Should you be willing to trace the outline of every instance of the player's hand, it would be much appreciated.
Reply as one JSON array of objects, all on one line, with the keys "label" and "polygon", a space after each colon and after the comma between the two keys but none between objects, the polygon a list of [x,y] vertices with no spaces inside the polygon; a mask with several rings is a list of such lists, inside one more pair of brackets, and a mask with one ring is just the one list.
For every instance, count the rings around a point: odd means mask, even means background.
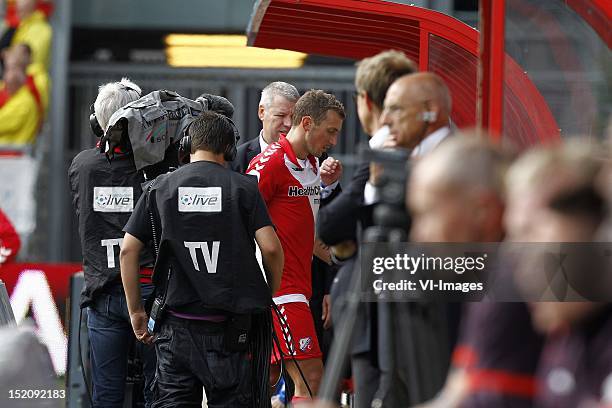
[{"label": "player's hand", "polygon": [[322,313],[323,327],[324,329],[328,329],[332,326],[331,309],[331,299],[329,293],[328,295],[324,295],[322,305]]},{"label": "player's hand", "polygon": [[138,340],[146,344],[150,344],[153,340],[153,336],[147,332],[147,328],[148,318],[147,314],[143,311],[139,312],[135,312],[130,315],[131,324],[135,335]]},{"label": "player's hand", "polygon": [[321,176],[321,180],[324,185],[328,186],[334,183],[339,180],[342,174],[343,169],[342,164],[339,160],[337,160],[330,156],[325,160],[323,162],[320,167]]}]

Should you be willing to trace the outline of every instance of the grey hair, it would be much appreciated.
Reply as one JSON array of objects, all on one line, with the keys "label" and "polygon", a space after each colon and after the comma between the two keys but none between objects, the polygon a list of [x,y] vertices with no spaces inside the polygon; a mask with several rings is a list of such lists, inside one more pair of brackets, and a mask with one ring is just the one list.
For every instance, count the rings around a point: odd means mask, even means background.
[{"label": "grey hair", "polygon": [[97,119],[102,129],[106,130],[109,120],[116,111],[127,104],[140,98],[141,94],[141,88],[127,78],[122,78],[120,82],[113,82],[101,85],[94,105],[94,111]]},{"label": "grey hair", "polygon": [[300,95],[296,87],[288,83],[280,81],[276,81],[269,84],[262,90],[259,104],[264,106],[265,108],[269,108],[275,96],[281,96],[290,101],[291,102],[295,102],[299,99]]}]

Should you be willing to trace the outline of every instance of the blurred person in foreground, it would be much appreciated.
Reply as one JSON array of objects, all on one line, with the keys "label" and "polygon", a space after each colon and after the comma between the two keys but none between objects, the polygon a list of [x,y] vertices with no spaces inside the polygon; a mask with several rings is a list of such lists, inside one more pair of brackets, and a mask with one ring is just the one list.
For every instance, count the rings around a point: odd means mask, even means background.
[{"label": "blurred person in foreground", "polygon": [[[599,150],[582,140],[574,140],[549,149],[539,148],[524,154],[509,170],[507,179],[508,193],[508,209],[506,220],[508,231],[514,240],[526,242],[558,242],[571,248],[572,244],[593,242],[603,221],[609,214],[609,205],[596,187],[596,179],[601,172],[603,161],[598,158]],[[584,408],[609,407],[612,403],[612,306],[609,302],[531,302],[530,306],[533,323],[537,330],[545,334],[546,341],[538,367],[539,388],[536,405],[543,408]],[[531,290],[540,282],[549,281],[544,275],[547,269],[534,267],[528,258],[520,267],[525,270],[516,278],[525,283],[524,289]],[[574,271],[580,275],[586,275],[595,287],[601,287],[609,293],[610,280],[607,276],[611,270],[593,270],[590,263]]]},{"label": "blurred person in foreground", "polygon": [[[321,199],[321,185],[333,186],[341,175],[341,166],[330,167],[326,172],[317,159],[337,144],[338,138],[345,116],[344,107],[334,96],[321,90],[309,90],[295,104],[291,128],[285,137],[281,136],[278,142],[273,143],[251,161],[247,174],[257,175],[259,187],[283,247],[285,258],[281,287],[274,295],[274,300],[284,321],[274,314],[274,328],[281,345],[283,356],[273,353],[272,364],[278,366],[283,358],[295,386],[295,394],[292,404],[306,400],[317,393],[323,371],[322,354],[318,343],[309,303],[312,293],[311,261],[314,255],[329,262],[329,252],[315,241],[315,222]],[[303,373],[306,381],[302,377],[296,366],[295,360]],[[287,325],[291,334],[287,336]]]},{"label": "blurred person in foreground", "polygon": [[[317,224],[317,233],[320,239],[328,245],[332,245],[332,252],[337,261],[343,263],[334,281],[331,291],[333,321],[340,322],[345,310],[344,304],[355,267],[359,230],[364,230],[372,225],[371,212],[373,206],[365,206],[364,189],[369,176],[370,167],[368,162],[359,165],[348,187],[326,206],[320,209]],[[382,112],[384,99],[388,88],[398,77],[418,71],[416,64],[399,51],[385,51],[358,62],[355,80],[355,95],[359,119],[365,133],[370,137],[381,129],[380,116]],[[374,304],[361,304],[359,312],[361,317],[354,329],[354,341],[350,351],[355,393],[355,407],[370,407],[374,394],[378,388],[380,372],[376,357],[376,327],[371,325],[371,316]]]},{"label": "blurred person in foreground", "polygon": [[[80,241],[82,249],[85,283],[80,302],[81,308],[86,308],[92,370],[93,396],[93,407],[123,407],[124,395],[129,350],[134,341],[120,275],[119,251],[123,241],[123,228],[133,210],[136,201],[142,193],[141,185],[144,181],[143,173],[136,170],[132,153],[127,147],[115,148],[115,158],[111,164],[97,146],[79,153],[73,160],[69,169],[69,178],[73,205],[77,216]],[[98,125],[99,130],[96,136],[100,137],[113,113],[125,105],[140,98],[141,90],[137,85],[124,77],[120,82],[111,82],[101,86],[93,106],[94,117],[89,120]],[[155,350],[151,347],[137,343],[144,363],[145,391],[145,402],[148,408],[152,402],[153,396],[149,388],[155,372]],[[154,255],[150,250],[142,250],[140,278],[143,299],[148,299],[153,293],[151,278]]]},{"label": "blurred person in foreground", "polygon": [[[457,135],[417,162],[411,175],[407,195],[408,208],[412,218],[411,239],[417,242],[455,242],[476,243],[499,242],[504,238],[503,217],[504,210],[503,185],[504,174],[510,162],[508,155],[490,141],[470,133]],[[421,406],[431,408],[472,407],[532,407],[535,388],[534,372],[543,340],[532,329],[527,306],[523,303],[502,303],[484,301],[465,304],[458,343],[454,350],[452,365],[444,388],[437,398]]]},{"label": "blurred person in foreground", "polygon": [[41,117],[41,105],[30,87],[28,87],[25,67],[19,64],[5,64],[5,66],[0,84],[0,145],[6,145],[14,147],[24,147],[34,142],[36,136],[39,128]]}]

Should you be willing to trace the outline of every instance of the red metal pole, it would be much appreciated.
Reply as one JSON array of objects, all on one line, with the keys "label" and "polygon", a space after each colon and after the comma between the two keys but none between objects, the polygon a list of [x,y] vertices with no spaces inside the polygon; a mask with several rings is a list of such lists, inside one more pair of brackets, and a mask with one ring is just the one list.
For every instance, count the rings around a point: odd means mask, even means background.
[{"label": "red metal pole", "polygon": [[429,68],[429,37],[430,33],[422,28],[420,34],[419,60],[419,71],[427,71]]},{"label": "red metal pole", "polygon": [[479,51],[478,118],[479,127],[489,132],[496,141],[500,139],[503,129],[504,66],[505,50],[505,0],[480,0],[480,32]]}]

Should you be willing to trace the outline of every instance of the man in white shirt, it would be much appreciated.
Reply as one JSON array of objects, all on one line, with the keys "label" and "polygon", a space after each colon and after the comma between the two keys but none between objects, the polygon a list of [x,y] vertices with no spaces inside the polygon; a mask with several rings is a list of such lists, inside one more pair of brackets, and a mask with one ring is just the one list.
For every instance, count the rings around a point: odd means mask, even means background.
[{"label": "man in white shirt", "polygon": [[[393,82],[386,93],[380,123],[388,128],[388,136],[381,148],[400,148],[410,150],[412,159],[429,154],[450,134],[449,117],[451,110],[451,97],[447,86],[438,75],[428,72],[420,72],[402,76]],[[407,333],[411,333],[411,326],[400,316],[407,316],[412,313],[405,303],[399,302],[392,307],[387,303],[378,304],[376,318],[378,322],[378,355],[380,370],[379,386],[374,399],[384,406],[396,406],[406,404],[408,396],[414,392],[414,385],[407,381],[413,373],[415,362],[410,360],[407,354],[386,347],[391,344],[402,344]],[[437,328],[431,322],[444,318],[449,328],[449,340],[454,337],[458,320],[456,307],[439,304],[427,309],[428,319],[422,320],[419,331],[423,333],[428,332],[438,337]],[[443,385],[444,377],[437,374],[440,366],[445,364],[445,346],[440,347],[445,340],[436,345],[436,359],[431,359],[428,368],[419,373],[429,382],[427,386],[421,385],[418,392],[423,394],[418,398],[425,397]],[[373,163],[370,167],[370,178],[364,190],[364,201],[366,205],[375,204],[378,200],[375,187],[382,171],[380,165]]]},{"label": "man in white shirt", "polygon": [[440,143],[450,133],[449,122],[449,117],[451,109],[451,97],[447,86],[439,76],[430,72],[421,72],[403,76],[393,83],[386,94],[381,122],[389,127],[390,142],[395,142],[395,146],[413,150],[412,156],[419,156],[427,153]]},{"label": "man in white shirt", "polygon": [[[442,78],[432,72],[421,72],[401,76],[389,88],[385,97],[383,110],[380,120],[382,125],[388,127],[389,134],[386,141],[382,144],[383,148],[403,148],[412,150],[411,157],[418,157],[426,154],[432,150],[451,133],[450,125],[450,115],[452,104],[450,92]],[[378,201],[375,186],[381,171],[378,165],[373,164],[370,169],[370,178],[364,189],[364,201],[366,205],[372,204]]]}]

